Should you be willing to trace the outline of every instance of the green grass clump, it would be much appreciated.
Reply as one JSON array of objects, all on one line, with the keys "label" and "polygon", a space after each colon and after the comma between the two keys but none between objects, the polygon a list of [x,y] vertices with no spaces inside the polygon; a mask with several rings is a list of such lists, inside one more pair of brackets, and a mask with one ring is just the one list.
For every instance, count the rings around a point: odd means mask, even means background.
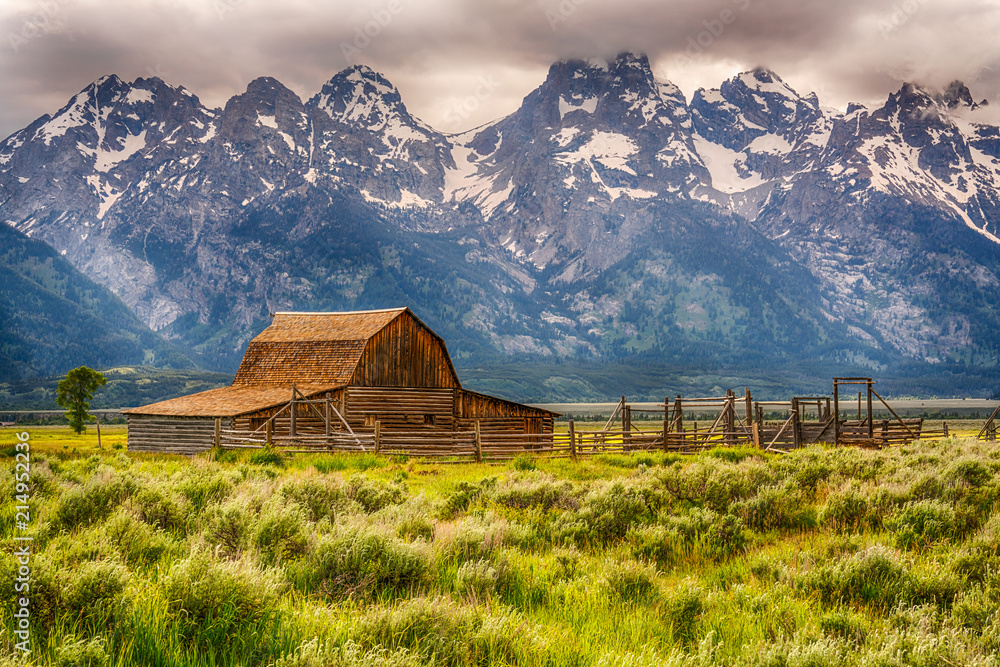
[{"label": "green grass clump", "polygon": [[274,503],[267,506],[255,520],[253,543],[264,563],[268,565],[279,565],[283,562],[303,556],[307,552],[308,540],[308,529],[303,509],[297,507]]},{"label": "green grass clump", "polygon": [[955,510],[950,506],[935,499],[908,503],[895,514],[887,523],[887,527],[895,533],[897,545],[903,549],[924,549],[953,537],[956,529]]},{"label": "green grass clump", "polygon": [[134,481],[109,469],[102,469],[84,483],[72,486],[61,494],[54,512],[54,518],[58,525],[66,529],[71,530],[79,526],[101,522],[109,515],[112,509],[130,496],[137,488]]},{"label": "green grass clump", "polygon": [[430,567],[430,556],[427,548],[407,543],[377,530],[366,528],[345,528],[325,537],[300,560],[288,568],[288,577],[296,589],[306,594],[336,600],[384,594],[400,593],[425,581]]},{"label": "green grass clump", "polygon": [[512,614],[459,604],[447,598],[416,597],[390,606],[374,608],[358,621],[353,638],[364,650],[380,646],[391,651],[404,650],[419,656],[426,663],[450,666],[488,664],[510,664],[532,649],[532,633],[525,630],[523,620]]},{"label": "green grass clump", "polygon": [[855,533],[859,532],[869,525],[869,514],[870,510],[868,498],[852,484],[830,494],[819,515],[819,523],[841,533]]},{"label": "green grass clump", "polygon": [[112,661],[105,647],[105,642],[100,637],[88,640],[82,639],[78,640],[69,636],[56,650],[55,657],[52,664],[56,667],[104,667]]},{"label": "green grass clump", "polygon": [[275,611],[275,603],[283,585],[275,573],[262,570],[249,564],[218,561],[202,552],[194,554],[175,563],[165,578],[163,591],[169,611],[181,629],[182,634],[197,644],[209,644],[227,641],[239,636],[244,630],[269,620]]},{"label": "green grass clump", "polygon": [[371,478],[359,473],[353,475],[348,479],[347,488],[347,497],[357,503],[369,513],[377,511],[391,504],[399,504],[405,499],[406,495],[405,487],[398,483],[391,483]]},{"label": "green grass clump", "polygon": [[390,651],[381,647],[376,647],[365,650],[349,639],[343,646],[330,645],[314,638],[299,646],[292,654],[282,657],[272,663],[272,667],[328,667],[332,666],[343,667],[421,667],[428,664],[419,654],[412,653],[405,649]]}]

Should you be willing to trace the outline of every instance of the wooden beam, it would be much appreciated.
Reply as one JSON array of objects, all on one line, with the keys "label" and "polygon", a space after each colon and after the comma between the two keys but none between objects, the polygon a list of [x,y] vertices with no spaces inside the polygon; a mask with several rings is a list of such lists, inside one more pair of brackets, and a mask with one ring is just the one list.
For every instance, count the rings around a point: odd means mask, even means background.
[{"label": "wooden beam", "polygon": [[873,388],[870,388],[871,393],[875,395],[890,412],[900,423],[907,431],[913,439],[918,439],[919,436],[915,436],[913,433],[905,423],[899,416]]},{"label": "wooden beam", "polygon": [[330,412],[330,394],[331,393],[327,392],[324,397],[325,398],[324,405],[324,419],[325,433],[328,437],[331,433]]},{"label": "wooden beam", "polygon": [[794,412],[785,422],[779,430],[772,441],[770,442],[765,451],[770,451],[780,438],[789,424],[794,418]]},{"label": "wooden beam", "polygon": [[840,424],[839,401],[839,383],[835,377],[833,385],[833,401],[835,433],[834,442],[835,446],[840,444]]},{"label": "wooden beam", "polygon": [[613,422],[624,405],[624,401],[625,397],[623,396],[621,400],[617,405],[615,410],[605,425],[602,430],[607,431],[610,426]]},{"label": "wooden beam", "polygon": [[996,418],[1000,412],[1000,406],[999,404],[990,416],[980,431],[977,435],[977,439],[983,438],[984,434],[986,434],[989,428],[994,422]]},{"label": "wooden beam", "polygon": [[569,430],[570,452],[570,457],[573,461],[577,460],[576,438],[574,421],[571,419],[569,422]]},{"label": "wooden beam", "polygon": [[475,442],[476,462],[481,463],[482,461],[482,445],[481,434],[480,421],[476,419],[475,424]]},{"label": "wooden beam", "polygon": [[753,420],[752,403],[751,392],[747,386],[745,389],[745,422],[749,430],[752,430]]},{"label": "wooden beam", "polygon": [[793,448],[798,449],[801,445],[801,435],[800,412],[799,414],[800,407],[797,398],[792,397],[792,411],[793,421],[792,425],[793,431]]},{"label": "wooden beam", "polygon": [[873,383],[870,379],[867,385],[867,409],[868,413],[867,417],[868,423],[869,437],[871,440],[874,436],[874,419],[873,410],[872,395],[874,392]]}]

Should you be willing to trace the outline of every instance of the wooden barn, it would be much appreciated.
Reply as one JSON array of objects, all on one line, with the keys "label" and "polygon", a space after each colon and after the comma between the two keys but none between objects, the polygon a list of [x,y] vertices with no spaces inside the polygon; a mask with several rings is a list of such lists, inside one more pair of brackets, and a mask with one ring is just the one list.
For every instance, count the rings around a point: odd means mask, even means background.
[{"label": "wooden barn", "polygon": [[555,413],[462,389],[443,339],[405,308],[384,310],[328,313],[276,313],[270,326],[251,341],[231,386],[122,411],[128,418],[128,449],[135,451],[193,453],[209,449],[222,432],[282,434],[293,436],[333,436],[348,433],[372,433],[377,422],[383,433],[442,434],[479,429],[485,433],[552,434]]}]

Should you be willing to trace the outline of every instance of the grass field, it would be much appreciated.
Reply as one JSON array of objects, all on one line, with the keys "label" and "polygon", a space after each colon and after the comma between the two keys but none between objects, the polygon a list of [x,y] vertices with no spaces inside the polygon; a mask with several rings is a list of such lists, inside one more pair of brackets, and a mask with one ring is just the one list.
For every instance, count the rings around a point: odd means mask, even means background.
[{"label": "grass field", "polygon": [[[104,427],[101,450],[92,429],[80,438],[61,428],[31,427],[31,627],[34,665],[77,665],[748,665],[801,667],[831,665],[997,665],[1000,651],[1000,447],[960,437],[880,451],[812,447],[781,457],[748,450],[716,450],[690,457],[657,453],[596,456],[585,461],[516,459],[508,465],[437,465],[365,455],[299,455],[290,459],[268,452],[194,459],[125,453],[123,427]],[[0,664],[13,663],[15,590],[15,431],[0,431],[3,461],[0,585]]]}]

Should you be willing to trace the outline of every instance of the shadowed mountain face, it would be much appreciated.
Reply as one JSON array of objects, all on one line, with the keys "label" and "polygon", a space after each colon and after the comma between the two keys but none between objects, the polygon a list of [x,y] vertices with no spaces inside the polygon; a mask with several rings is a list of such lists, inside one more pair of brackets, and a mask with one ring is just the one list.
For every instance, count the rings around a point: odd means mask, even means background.
[{"label": "shadowed mountain face", "polygon": [[257,79],[222,109],[207,109],[189,92],[154,79],[101,78],[63,107],[0,143],[0,215],[9,226],[53,246],[78,269],[119,296],[152,329],[206,355],[214,367],[232,370],[248,340],[269,322],[268,312],[290,309],[327,310],[408,305],[445,338],[458,363],[531,359],[766,364],[808,361],[880,368],[894,360],[993,367],[1000,352],[1000,241],[1000,129],[976,121],[980,108],[960,81],[939,94],[906,84],[877,110],[853,106],[845,113],[824,108],[814,94],[802,96],[765,68],[744,73],[687,101],[675,85],[656,80],[645,57],[625,53],[611,62],[574,60],[554,64],[545,80],[512,115],[462,135],[444,135],[413,117],[388,79],[363,65],[340,72],[305,103],[275,79]]},{"label": "shadowed mountain face", "polygon": [[4,224],[0,229],[0,322],[0,376],[7,382],[40,376],[58,375],[80,365],[102,368],[127,364],[142,364],[176,368],[191,368],[195,365],[177,346],[167,342],[141,322],[122,301],[83,275],[45,243],[28,238]]}]

